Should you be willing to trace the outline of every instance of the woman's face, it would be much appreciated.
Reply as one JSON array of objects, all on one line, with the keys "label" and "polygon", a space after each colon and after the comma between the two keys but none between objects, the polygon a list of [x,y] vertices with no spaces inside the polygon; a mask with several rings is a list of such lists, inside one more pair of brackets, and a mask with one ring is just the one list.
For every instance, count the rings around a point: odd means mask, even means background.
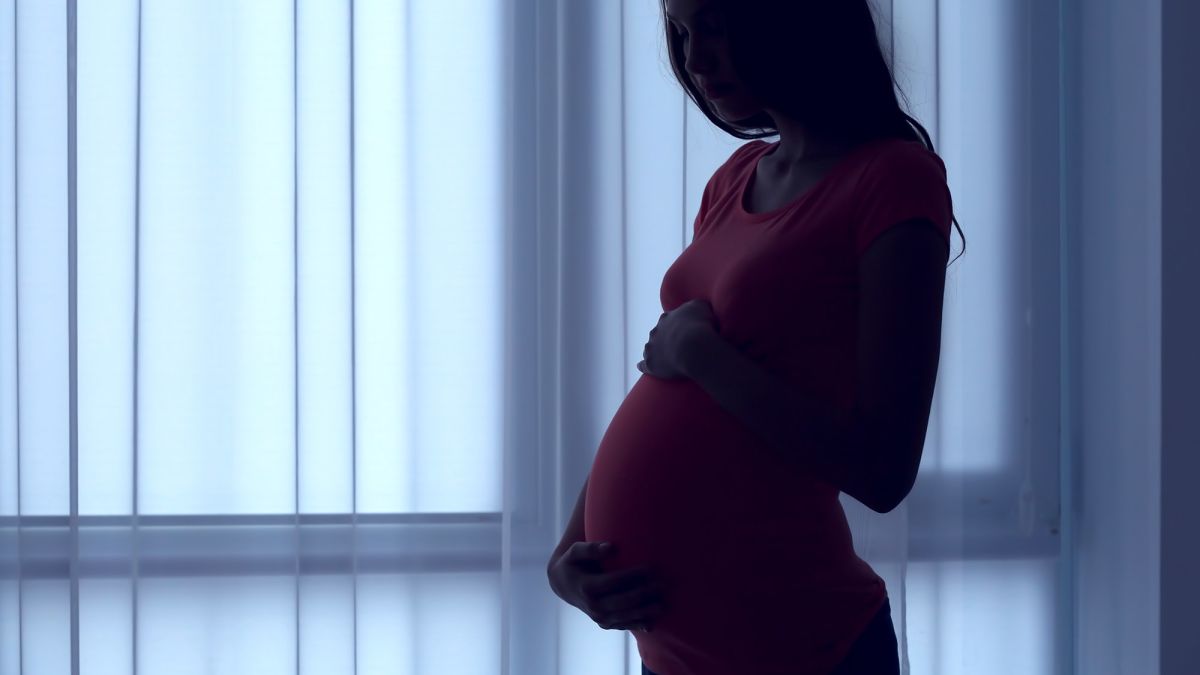
[{"label": "woman's face", "polygon": [[684,57],[684,69],[718,115],[729,122],[751,117],[762,110],[762,106],[744,87],[734,72],[728,56],[726,33],[720,6],[713,0],[666,0],[668,30],[678,35]]}]

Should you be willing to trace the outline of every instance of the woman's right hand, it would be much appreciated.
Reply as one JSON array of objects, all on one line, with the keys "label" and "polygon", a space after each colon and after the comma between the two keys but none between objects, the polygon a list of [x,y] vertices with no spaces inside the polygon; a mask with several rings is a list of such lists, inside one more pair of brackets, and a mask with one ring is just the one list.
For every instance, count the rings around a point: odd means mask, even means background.
[{"label": "woman's right hand", "polygon": [[580,542],[572,544],[551,566],[548,572],[551,587],[558,596],[569,604],[578,608],[604,629],[634,630],[643,628],[648,631],[665,609],[663,590],[648,567],[634,568],[609,573],[604,571],[601,560],[612,555],[614,549],[610,542]]}]

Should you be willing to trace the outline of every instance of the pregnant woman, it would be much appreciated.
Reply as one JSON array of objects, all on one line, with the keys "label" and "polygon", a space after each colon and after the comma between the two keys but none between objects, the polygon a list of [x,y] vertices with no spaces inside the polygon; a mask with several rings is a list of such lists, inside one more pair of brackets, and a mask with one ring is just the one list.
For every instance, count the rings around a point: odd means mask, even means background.
[{"label": "pregnant woman", "polygon": [[945,168],[923,127],[900,108],[867,0],[662,0],[661,6],[673,72],[700,110],[723,131],[747,140],[713,174],[703,192],[691,243],[665,273],[659,295],[664,312],[648,337],[638,379],[606,429],[567,530],[547,566],[553,591],[606,628],[633,630],[646,675],[883,675],[899,673],[897,645],[885,582],[856,554],[838,493],[844,492],[881,514],[894,509],[909,493],[917,477],[938,366],[943,295],[953,215]]}]

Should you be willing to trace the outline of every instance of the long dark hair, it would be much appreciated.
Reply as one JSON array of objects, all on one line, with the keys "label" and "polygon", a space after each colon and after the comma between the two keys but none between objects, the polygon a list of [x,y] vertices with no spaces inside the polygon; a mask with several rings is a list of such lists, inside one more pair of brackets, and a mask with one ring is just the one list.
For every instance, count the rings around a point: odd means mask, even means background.
[{"label": "long dark hair", "polygon": [[[931,152],[936,152],[927,130],[901,107],[896,92],[900,89],[883,55],[868,0],[718,0],[715,4],[723,19],[731,62],[742,83],[761,101],[800,120],[807,130],[827,139],[854,144],[882,138],[898,138],[921,142]],[[749,140],[780,134],[773,119],[764,110],[733,125],[715,114],[685,70],[682,38],[666,18],[666,0],[659,0],[673,74],[697,106],[716,126],[736,137]],[[965,236],[952,213],[952,220],[962,239],[965,253]]]}]

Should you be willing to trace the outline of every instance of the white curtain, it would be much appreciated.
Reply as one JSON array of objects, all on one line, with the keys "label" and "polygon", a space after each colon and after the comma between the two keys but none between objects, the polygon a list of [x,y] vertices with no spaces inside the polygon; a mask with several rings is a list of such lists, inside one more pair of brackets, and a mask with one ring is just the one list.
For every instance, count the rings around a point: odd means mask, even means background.
[{"label": "white curtain", "polygon": [[[563,529],[606,424],[636,377],[637,354],[658,317],[661,276],[688,242],[704,182],[737,145],[696,110],[670,75],[656,0],[5,0],[0,10],[0,675],[144,673],[356,673],[573,675],[641,672],[630,634],[603,630],[549,592],[544,566]],[[941,370],[920,477],[904,505],[883,516],[842,495],[860,553],[887,581],[905,674],[1061,673],[1071,653],[1059,504],[1060,336],[1059,8],[1036,0],[882,0],[878,24],[901,84],[945,161],[968,252],[948,268]]]}]

